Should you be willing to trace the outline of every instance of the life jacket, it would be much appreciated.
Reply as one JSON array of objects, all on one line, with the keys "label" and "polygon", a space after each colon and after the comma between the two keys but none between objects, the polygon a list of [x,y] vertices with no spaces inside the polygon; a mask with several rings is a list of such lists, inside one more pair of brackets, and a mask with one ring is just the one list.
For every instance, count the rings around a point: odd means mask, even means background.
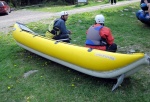
[{"label": "life jacket", "polygon": [[100,35],[100,33],[99,35],[100,30],[104,27],[101,25],[96,27],[92,26],[88,29],[88,31],[86,35],[86,40],[85,44],[87,45],[91,45],[93,46],[96,45],[94,46],[98,45],[102,45],[103,46],[107,44],[105,40],[104,42]]},{"label": "life jacket", "polygon": [[[51,24],[50,24],[48,29],[45,34],[46,37],[50,38],[54,38],[54,36],[59,35],[60,31],[59,28],[55,27],[56,22],[60,19],[56,19],[55,21],[51,22]],[[52,27],[50,26],[53,25]],[[49,30],[50,29],[52,30]]]},{"label": "life jacket", "polygon": [[60,31],[60,29],[56,26],[54,25],[60,20],[58,19],[57,19],[54,21],[53,28],[50,32],[51,33],[54,35],[59,35]]}]

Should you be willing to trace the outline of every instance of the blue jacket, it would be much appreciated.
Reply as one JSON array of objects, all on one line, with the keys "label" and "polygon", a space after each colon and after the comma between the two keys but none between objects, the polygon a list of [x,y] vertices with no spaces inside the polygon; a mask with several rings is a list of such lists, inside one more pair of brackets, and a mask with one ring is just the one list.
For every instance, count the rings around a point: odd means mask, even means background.
[{"label": "blue jacket", "polygon": [[63,19],[59,18],[60,19],[56,19],[54,22],[54,27],[55,27],[59,28],[60,32],[60,34],[64,35],[69,34],[71,33],[69,32],[71,31],[67,30],[65,23],[65,21]]}]

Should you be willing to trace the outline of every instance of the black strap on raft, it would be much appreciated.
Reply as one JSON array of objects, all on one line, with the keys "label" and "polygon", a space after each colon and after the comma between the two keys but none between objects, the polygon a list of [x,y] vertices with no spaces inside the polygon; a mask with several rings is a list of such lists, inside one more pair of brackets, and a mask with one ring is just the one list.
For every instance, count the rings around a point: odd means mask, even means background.
[{"label": "black strap on raft", "polygon": [[60,31],[60,29],[54,25],[60,20],[58,19],[54,21],[53,29],[49,32],[52,33],[54,35],[58,35]]},{"label": "black strap on raft", "polygon": [[94,49],[90,48],[89,47],[88,52],[90,52]]},{"label": "black strap on raft", "polygon": [[49,32],[54,35],[58,35],[60,31],[58,27],[52,27],[54,28],[50,31]]}]

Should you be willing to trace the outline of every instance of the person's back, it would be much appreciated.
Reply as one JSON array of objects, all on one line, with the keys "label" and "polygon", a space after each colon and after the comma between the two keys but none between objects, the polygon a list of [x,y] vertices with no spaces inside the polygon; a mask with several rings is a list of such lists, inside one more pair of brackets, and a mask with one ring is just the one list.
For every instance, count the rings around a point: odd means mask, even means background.
[{"label": "person's back", "polygon": [[111,30],[107,27],[104,26],[104,16],[102,15],[97,15],[95,18],[95,24],[93,26],[89,27],[89,28],[86,35],[86,43],[85,41],[86,47],[87,47],[100,50],[104,50],[114,52],[116,52],[117,48],[117,46],[114,42],[113,44],[114,40],[114,38],[111,33]]}]

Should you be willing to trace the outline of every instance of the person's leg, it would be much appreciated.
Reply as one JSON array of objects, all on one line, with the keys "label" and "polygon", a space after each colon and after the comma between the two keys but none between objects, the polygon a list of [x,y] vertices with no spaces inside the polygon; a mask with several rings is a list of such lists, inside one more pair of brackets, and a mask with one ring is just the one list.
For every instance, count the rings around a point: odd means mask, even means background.
[{"label": "person's leg", "polygon": [[149,17],[150,19],[150,3],[147,4],[148,8]]},{"label": "person's leg", "polygon": [[113,5],[113,0],[111,0],[111,4]]},{"label": "person's leg", "polygon": [[114,42],[112,45],[107,46],[106,52],[107,51],[112,52],[116,52],[117,50],[117,46]]},{"label": "person's leg", "polygon": [[115,5],[116,4],[116,0],[114,0]]},{"label": "person's leg", "polygon": [[143,10],[140,10],[136,12],[136,16],[139,21],[140,19],[140,15],[145,13],[144,12]]},{"label": "person's leg", "polygon": [[58,35],[56,35],[51,39],[58,40],[60,39]]},{"label": "person's leg", "polygon": [[62,42],[70,43],[70,40],[65,40]]},{"label": "person's leg", "polygon": [[139,17],[139,20],[143,23],[147,24],[149,20],[149,19],[146,18],[147,15],[148,17],[148,11],[147,13],[141,12],[138,17]]}]

